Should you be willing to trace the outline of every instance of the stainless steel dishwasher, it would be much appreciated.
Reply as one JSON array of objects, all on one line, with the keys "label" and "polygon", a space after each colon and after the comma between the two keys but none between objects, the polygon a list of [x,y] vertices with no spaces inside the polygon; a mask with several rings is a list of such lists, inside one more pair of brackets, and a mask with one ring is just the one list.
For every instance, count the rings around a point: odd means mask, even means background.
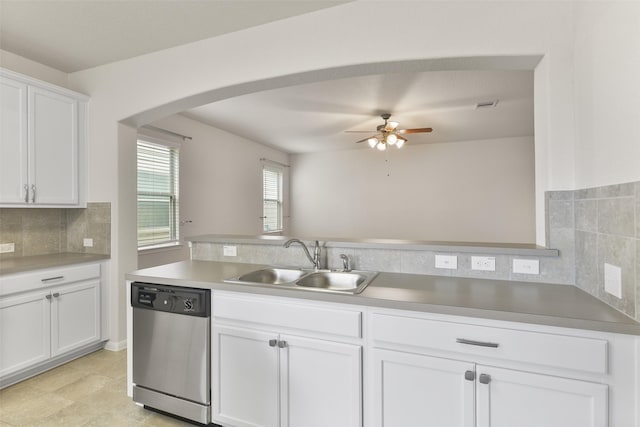
[{"label": "stainless steel dishwasher", "polygon": [[204,424],[210,423],[211,416],[210,357],[210,319],[211,307],[209,290],[179,287],[147,283],[133,282],[131,292],[131,302],[133,309],[133,400],[146,406]]}]

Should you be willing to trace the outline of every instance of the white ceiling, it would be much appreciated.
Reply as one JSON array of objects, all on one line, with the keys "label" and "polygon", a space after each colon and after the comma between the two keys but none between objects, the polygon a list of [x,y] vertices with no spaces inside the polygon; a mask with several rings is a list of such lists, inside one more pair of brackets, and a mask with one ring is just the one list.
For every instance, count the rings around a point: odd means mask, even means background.
[{"label": "white ceiling", "polygon": [[345,0],[332,1],[250,0],[234,1],[210,0],[0,0],[0,48],[18,55],[66,72],[73,72],[236,31],[282,19],[345,3]]},{"label": "white ceiling", "polygon": [[[410,144],[480,140],[520,136],[532,136],[534,132],[533,101],[533,71],[431,71],[426,72],[399,73],[348,78],[265,91],[231,98],[186,111],[184,115],[215,127],[290,153],[328,151],[368,147],[365,142],[356,146],[354,142],[375,133],[376,126],[384,122],[378,115],[385,112],[392,113],[392,120],[400,121],[400,128],[433,127],[433,133],[407,135]],[[495,108],[475,109],[477,102],[500,100]],[[371,130],[371,133],[345,133],[344,130]]]},{"label": "white ceiling", "polygon": [[[369,134],[347,134],[345,130],[373,130],[382,123],[379,114],[389,112],[402,128],[433,127],[433,133],[409,135],[409,144],[474,140],[533,135],[533,71],[432,71],[397,73],[348,78],[265,91],[231,98],[184,112],[187,116],[246,138],[292,153],[349,149],[366,146],[353,143]],[[236,31],[341,4],[347,1],[202,0],[0,0],[0,48],[66,72],[73,72]],[[475,103],[499,99],[497,108],[475,111]]]}]

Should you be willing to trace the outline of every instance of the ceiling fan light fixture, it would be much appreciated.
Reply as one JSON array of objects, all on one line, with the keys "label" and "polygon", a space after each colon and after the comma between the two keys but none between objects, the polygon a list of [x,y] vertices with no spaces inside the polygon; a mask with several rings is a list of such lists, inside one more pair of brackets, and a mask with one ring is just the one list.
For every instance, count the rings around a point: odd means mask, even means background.
[{"label": "ceiling fan light fixture", "polygon": [[406,139],[402,138],[399,138],[396,144],[396,146],[398,149],[402,147],[405,143]]},{"label": "ceiling fan light fixture", "polygon": [[377,149],[381,151],[382,151],[386,150],[387,146],[384,142],[379,142],[376,146]]},{"label": "ceiling fan light fixture", "polygon": [[399,122],[393,121],[389,121],[387,125],[387,128],[391,130],[395,130],[399,125]]},{"label": "ceiling fan light fixture", "polygon": [[395,143],[398,142],[398,136],[393,133],[391,133],[387,135],[385,139],[386,143],[387,143],[391,145],[397,144]]},{"label": "ceiling fan light fixture", "polygon": [[377,138],[373,137],[371,139],[370,137],[367,141],[370,147],[373,148],[379,143],[379,140]]}]

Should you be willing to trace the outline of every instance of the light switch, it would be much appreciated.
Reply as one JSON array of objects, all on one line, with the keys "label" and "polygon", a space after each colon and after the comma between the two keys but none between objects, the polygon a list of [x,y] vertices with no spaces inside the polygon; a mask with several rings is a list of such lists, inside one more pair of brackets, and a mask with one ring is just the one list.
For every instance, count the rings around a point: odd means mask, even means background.
[{"label": "light switch", "polygon": [[606,292],[617,297],[621,299],[622,297],[621,268],[617,266],[606,263],[604,263],[604,287]]},{"label": "light switch", "polygon": [[15,243],[2,243],[4,244],[0,244],[0,253],[10,253],[15,252]]},{"label": "light switch", "polygon": [[93,239],[91,238],[84,238],[83,241],[83,246],[86,247],[93,247]]},{"label": "light switch", "polygon": [[453,255],[435,255],[435,267],[443,269],[457,269],[457,256]]}]

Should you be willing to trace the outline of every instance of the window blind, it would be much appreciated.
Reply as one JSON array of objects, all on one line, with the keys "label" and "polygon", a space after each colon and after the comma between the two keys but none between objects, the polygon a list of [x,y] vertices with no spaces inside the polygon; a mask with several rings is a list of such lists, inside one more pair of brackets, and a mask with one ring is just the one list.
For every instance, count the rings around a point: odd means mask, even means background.
[{"label": "window blind", "polygon": [[179,181],[179,153],[178,148],[138,140],[137,147],[137,235],[139,248],[154,245],[177,242],[179,238],[178,233],[179,209],[178,197]]},{"label": "window blind", "polygon": [[279,232],[283,230],[283,213],[282,209],[283,193],[283,170],[274,166],[263,166],[263,232]]}]

